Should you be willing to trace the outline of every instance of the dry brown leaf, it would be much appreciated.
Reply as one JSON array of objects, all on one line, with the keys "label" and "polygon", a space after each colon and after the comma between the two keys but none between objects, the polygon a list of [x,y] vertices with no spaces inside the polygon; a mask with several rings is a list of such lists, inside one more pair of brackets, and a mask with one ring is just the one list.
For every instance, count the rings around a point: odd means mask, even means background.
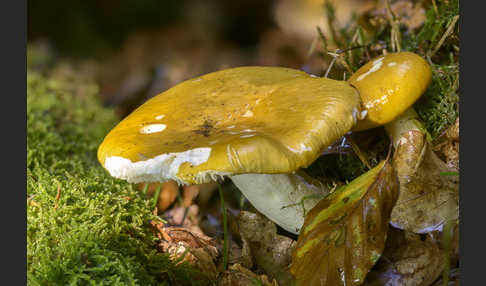
[{"label": "dry brown leaf", "polygon": [[459,118],[457,118],[456,123],[448,128],[445,132],[446,141],[434,147],[434,151],[438,151],[444,155],[445,159],[446,165],[450,168],[457,171],[459,170]]},{"label": "dry brown leaf", "polygon": [[266,275],[258,275],[252,272],[239,264],[234,264],[229,267],[228,270],[223,273],[220,277],[217,286],[245,286],[252,285],[273,286],[277,286],[279,285],[275,279],[271,283]]},{"label": "dry brown leaf", "polygon": [[435,231],[428,234],[435,243],[436,243],[447,258],[446,265],[448,261],[449,269],[457,268],[460,256],[459,255],[459,225],[458,221],[450,221],[449,225],[445,224],[443,231]]},{"label": "dry brown leaf", "polygon": [[251,251],[249,247],[249,243],[245,240],[247,239],[242,238],[242,246],[240,246],[236,243],[234,241],[230,241],[230,247],[228,255],[228,263],[231,264],[239,264],[246,268],[251,269],[253,266],[253,259],[251,255]]},{"label": "dry brown leaf", "polygon": [[414,3],[412,1],[404,0],[399,0],[392,4],[391,8],[394,14],[399,18],[400,22],[406,25],[410,30],[415,29],[423,25],[426,19],[425,10],[420,2]]},{"label": "dry brown leaf", "polygon": [[193,205],[187,208],[187,214],[183,223],[182,220],[184,217],[184,213],[186,213],[186,208],[182,207],[176,207],[169,210],[164,213],[164,217],[166,218],[169,225],[176,226],[180,226],[184,227],[193,232],[199,233],[203,234],[203,232],[199,225],[199,217],[198,219],[199,208],[197,205]]},{"label": "dry brown leaf", "polygon": [[367,273],[380,257],[385,244],[386,234],[388,229],[390,212],[397,199],[399,186],[397,176],[390,163],[383,161],[377,166],[345,186],[335,191],[318,203],[307,215],[296,248],[293,252],[291,270],[296,278],[298,285],[360,285],[364,280]]},{"label": "dry brown leaf", "polygon": [[[404,0],[398,0],[391,4],[391,10],[400,23],[406,26],[409,30],[413,30],[418,28],[422,26],[426,19],[426,15],[425,10],[420,2],[414,3],[412,1]],[[386,9],[384,3],[385,2],[381,2],[377,9],[369,11],[374,18],[371,20],[374,25],[377,26],[387,23]]]},{"label": "dry brown leaf", "polygon": [[[331,19],[328,19],[327,14],[324,9],[324,0],[305,0],[300,1],[290,0],[280,0],[276,2],[274,13],[276,22],[280,28],[286,33],[299,36],[303,40],[309,42],[317,35],[316,25],[321,28],[327,39],[333,36],[329,23]],[[334,22],[332,23],[335,29],[341,29],[348,26],[355,16],[358,17],[376,6],[376,0],[327,0],[332,6],[334,10]]]},{"label": "dry brown leaf", "polygon": [[368,275],[364,285],[369,286],[393,286],[397,285],[404,286],[426,286],[430,285],[438,278],[442,271],[443,267],[443,256],[437,244],[433,242],[429,235],[425,241],[422,241],[419,235],[393,228],[390,228],[388,237],[385,249],[381,258],[374,269]]},{"label": "dry brown leaf", "polygon": [[458,181],[455,176],[446,176],[443,174],[451,170],[437,156],[431,149],[425,138],[425,134],[419,131],[412,130],[402,134],[393,158],[393,163],[398,175],[400,182],[400,194],[397,202],[392,212],[391,219],[392,225],[398,228],[408,230],[417,233],[425,233],[442,229],[444,223],[449,219],[453,220],[458,219],[458,205],[459,188]]},{"label": "dry brown leaf", "polygon": [[275,278],[282,285],[288,285],[294,280],[289,270],[289,266],[291,262],[291,255],[295,245],[295,241],[285,236],[277,235],[277,228],[275,224],[264,216],[260,214],[243,211],[238,214],[238,224],[239,230],[243,243],[243,248],[248,245],[256,265],[271,278]]},{"label": "dry brown leaf", "polygon": [[179,261],[179,263],[183,261],[190,263],[200,270],[208,275],[212,279],[216,279],[218,272],[214,260],[218,257],[219,253],[214,240],[202,233],[190,231],[189,229],[182,227],[164,227],[163,223],[152,221],[151,223],[154,233],[160,240],[158,247],[161,251],[169,254],[172,260]]}]

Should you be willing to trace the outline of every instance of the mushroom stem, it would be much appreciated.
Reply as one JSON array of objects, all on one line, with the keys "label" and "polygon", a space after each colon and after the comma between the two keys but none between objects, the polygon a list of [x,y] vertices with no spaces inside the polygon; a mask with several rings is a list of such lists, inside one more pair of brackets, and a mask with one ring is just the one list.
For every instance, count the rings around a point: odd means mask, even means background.
[{"label": "mushroom stem", "polygon": [[329,192],[326,186],[313,184],[304,174],[298,172],[290,174],[243,174],[230,176],[232,181],[255,208],[260,212],[289,232],[299,234],[301,228],[304,222],[305,215]]},{"label": "mushroom stem", "polygon": [[384,125],[384,127],[387,132],[391,137],[393,142],[393,146],[396,148],[402,139],[403,135],[407,132],[414,131],[418,131],[423,134],[427,134],[426,130],[413,107],[411,107],[405,111],[394,120],[389,123]]},{"label": "mushroom stem", "polygon": [[[385,125],[385,129],[392,137],[395,150],[393,164],[400,183],[400,191],[397,202],[391,213],[390,222],[394,227],[417,233],[426,233],[437,230],[441,231],[446,221],[458,219],[458,195],[459,186],[457,181],[453,178],[442,176],[441,173],[450,171],[447,165],[432,151],[431,146],[427,141],[428,134],[413,108],[410,108],[395,120]],[[423,210],[427,210],[426,215]]]}]

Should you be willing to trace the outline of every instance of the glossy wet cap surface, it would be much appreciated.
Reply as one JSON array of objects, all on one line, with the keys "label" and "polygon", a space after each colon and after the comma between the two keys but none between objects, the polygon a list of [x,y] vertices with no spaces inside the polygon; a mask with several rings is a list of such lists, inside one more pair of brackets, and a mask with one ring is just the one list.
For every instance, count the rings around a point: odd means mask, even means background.
[{"label": "glossy wet cap surface", "polygon": [[358,89],[363,102],[363,107],[367,111],[366,118],[358,123],[353,130],[362,130],[386,124],[394,119],[415,103],[418,98],[424,93],[431,80],[431,69],[426,60],[416,54],[409,52],[402,52],[398,53],[391,53],[374,59],[363,66],[349,78],[348,82]]},{"label": "glossy wet cap surface", "polygon": [[182,83],[149,100],[124,119],[108,134],[98,150],[99,161],[113,176],[135,182],[164,181],[170,179],[187,184],[208,182],[218,176],[246,173],[288,173],[310,164],[317,158],[322,150],[352,128],[359,112],[360,99],[356,90],[346,82],[314,77],[298,70],[278,67],[241,67],[211,73]]}]

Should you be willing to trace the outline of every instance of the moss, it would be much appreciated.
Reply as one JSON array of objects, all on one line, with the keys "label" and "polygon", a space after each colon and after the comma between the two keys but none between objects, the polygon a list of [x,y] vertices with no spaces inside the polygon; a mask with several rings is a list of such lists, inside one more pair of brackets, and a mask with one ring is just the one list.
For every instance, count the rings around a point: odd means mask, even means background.
[{"label": "moss", "polygon": [[[459,84],[459,30],[455,17],[459,16],[459,0],[450,0],[437,2],[437,11],[431,6],[427,12],[427,19],[423,26],[417,34],[417,36],[412,38],[405,44],[424,51],[431,61],[433,70],[432,81],[426,92],[414,106],[421,119],[424,121],[425,126],[434,139],[450,126],[454,124],[459,115],[458,105],[459,101],[459,96],[458,92]],[[452,26],[451,34],[446,35],[447,29]]]},{"label": "moss", "polygon": [[[102,107],[96,96],[96,86],[82,90],[89,91],[79,96],[72,96],[73,85],[69,82],[55,81],[28,70],[27,81],[27,196],[28,200],[27,215],[27,269],[29,285],[207,285],[211,283],[206,276],[187,264],[176,265],[170,261],[167,255],[156,251],[154,238],[148,226],[149,221],[154,218],[150,210],[149,201],[142,198],[133,186],[125,182],[111,178],[100,166],[96,158],[97,147],[109,129],[113,127],[117,120],[113,112]],[[56,199],[59,190],[61,195]]]},{"label": "moss", "polygon": [[[432,5],[426,10],[426,19],[422,27],[415,31],[410,31],[406,29],[401,29],[401,46],[402,50],[418,53],[427,59],[431,65],[432,69],[432,81],[425,93],[414,105],[419,117],[422,119],[427,130],[431,135],[433,139],[440,135],[445,129],[453,124],[459,115],[458,108],[459,97],[458,93],[459,81],[459,28],[455,18],[459,16],[459,0],[449,0],[447,1],[436,1],[436,8]],[[389,28],[386,28],[381,36],[380,40],[385,41],[390,47]],[[447,34],[448,28],[452,28],[451,33]]]}]

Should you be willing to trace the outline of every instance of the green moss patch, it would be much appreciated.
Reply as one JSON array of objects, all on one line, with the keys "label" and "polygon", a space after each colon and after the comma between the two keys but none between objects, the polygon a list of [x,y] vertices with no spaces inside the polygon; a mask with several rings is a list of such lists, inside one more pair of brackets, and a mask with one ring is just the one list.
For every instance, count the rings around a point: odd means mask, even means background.
[{"label": "green moss patch", "polygon": [[28,285],[210,285],[206,276],[185,263],[176,265],[164,254],[155,249],[154,237],[148,226],[150,220],[155,218],[151,212],[149,201],[144,199],[131,184],[111,178],[101,167],[96,158],[96,150],[103,137],[115,124],[117,120],[113,112],[102,107],[96,96],[97,87],[83,88],[85,94],[72,96],[73,83],[48,79],[37,73],[29,71],[27,78],[27,267]]}]

